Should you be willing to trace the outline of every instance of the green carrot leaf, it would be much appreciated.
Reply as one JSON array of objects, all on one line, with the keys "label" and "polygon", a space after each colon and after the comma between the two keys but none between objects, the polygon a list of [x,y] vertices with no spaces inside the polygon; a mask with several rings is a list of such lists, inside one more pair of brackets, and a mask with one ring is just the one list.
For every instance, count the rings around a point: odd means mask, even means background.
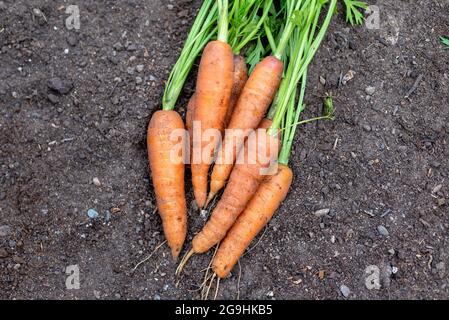
[{"label": "green carrot leaf", "polygon": [[363,23],[364,19],[364,14],[360,11],[368,9],[368,5],[365,2],[353,0],[343,0],[346,8],[346,22],[350,23],[352,26],[356,25],[360,25]]},{"label": "green carrot leaf", "polygon": [[447,48],[445,49],[449,49],[449,38],[444,37],[440,37],[440,40],[442,44]]}]

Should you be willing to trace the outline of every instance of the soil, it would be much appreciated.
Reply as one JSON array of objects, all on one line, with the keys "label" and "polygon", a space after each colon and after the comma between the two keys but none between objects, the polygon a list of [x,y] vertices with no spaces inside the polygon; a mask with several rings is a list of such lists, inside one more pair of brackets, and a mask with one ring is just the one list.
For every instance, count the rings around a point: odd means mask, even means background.
[{"label": "soil", "polygon": [[[118,2],[86,0],[74,1],[79,6],[81,22],[79,30],[66,28],[66,1],[2,0],[0,7],[0,299],[195,299],[211,254],[193,257],[178,285],[168,248],[164,245],[134,271],[134,267],[164,241],[146,159],[146,127],[152,113],[159,108],[165,81],[178,55],[200,1],[127,0]],[[439,42],[439,36],[449,35],[449,1],[379,1],[381,29],[348,26],[341,14],[334,19],[328,34],[310,69],[306,117],[320,114],[324,93],[333,92],[336,109],[336,121],[310,124],[300,128],[291,162],[295,178],[290,194],[274,218],[227,280],[221,281],[218,298],[229,299],[449,299],[449,67],[449,53]],[[190,206],[188,243],[206,220]],[[66,267],[77,265],[80,272],[80,289],[66,288]],[[178,107],[182,113],[193,88],[193,77],[187,83]],[[369,274],[379,277],[380,288],[366,283]],[[188,176],[185,187],[191,204],[192,194]],[[354,76],[350,81],[340,81],[351,69]],[[96,211],[98,218],[92,219],[86,214],[90,208]],[[416,82],[415,91],[407,94]]]}]

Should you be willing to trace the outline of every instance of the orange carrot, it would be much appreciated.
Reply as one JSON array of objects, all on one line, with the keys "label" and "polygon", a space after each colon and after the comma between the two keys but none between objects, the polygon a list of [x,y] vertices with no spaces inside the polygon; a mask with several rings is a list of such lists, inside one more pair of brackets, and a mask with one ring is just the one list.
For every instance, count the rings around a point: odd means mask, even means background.
[{"label": "orange carrot", "polygon": [[150,121],[147,135],[148,155],[153,183],[156,196],[157,204],[159,213],[162,219],[164,232],[169,246],[171,248],[173,259],[177,259],[181,250],[186,237],[187,227],[187,213],[184,186],[184,178],[185,168],[181,158],[174,160],[172,152],[179,142],[174,140],[171,136],[175,130],[184,130],[184,124],[180,115],[176,112],[172,110],[160,110],[153,115]]},{"label": "orange carrot", "polygon": [[260,184],[265,177],[263,170],[267,170],[270,165],[276,160],[279,149],[279,138],[268,135],[267,131],[262,129],[251,133],[243,148],[240,150],[236,164],[233,170],[228,184],[220,201],[219,201],[210,218],[200,233],[195,236],[192,242],[193,253],[203,253],[209,250],[213,246],[223,239],[229,229],[233,224],[238,216],[242,213],[248,202],[257,190]]},{"label": "orange carrot", "polygon": [[217,159],[212,172],[208,201],[210,201],[221,188],[223,188],[232,170],[237,155],[245,139],[249,132],[257,127],[262,119],[275,96],[281,80],[283,71],[283,63],[278,59],[272,56],[269,56],[259,63],[255,68],[248,80],[241,94],[233,113],[224,138],[223,143],[219,149]]},{"label": "orange carrot", "polygon": [[278,164],[278,170],[276,174],[268,177],[261,184],[254,196],[248,204],[245,210],[238,218],[221,243],[212,263],[213,270],[219,278],[223,278],[227,277],[232,269],[251,242],[262,229],[271,219],[280,205],[286,197],[292,181],[293,174],[290,168],[284,165]]},{"label": "orange carrot", "polygon": [[233,86],[230,103],[226,116],[226,127],[227,127],[231,119],[234,110],[239,98],[246,83],[248,79],[248,71],[245,59],[240,55],[234,55],[233,63],[234,67],[233,78]]},{"label": "orange carrot", "polygon": [[[234,55],[233,63],[234,67],[233,78],[233,84],[231,97],[230,102],[225,121],[226,125],[229,123],[231,117],[236,104],[241,93],[248,78],[247,72],[247,68],[245,60],[242,56],[238,55]],[[190,99],[187,106],[186,115],[186,128],[189,132],[190,137],[192,137],[194,111],[195,109],[195,92]]]},{"label": "orange carrot", "polygon": [[212,163],[215,150],[220,141],[218,136],[214,136],[210,142],[206,132],[212,129],[216,132],[220,132],[224,130],[226,118],[233,86],[233,57],[232,48],[226,43],[218,40],[210,42],[206,47],[203,53],[199,68],[196,90],[196,102],[194,116],[194,123],[201,125],[200,130],[193,130],[193,151],[191,168],[192,170],[192,181],[194,190],[195,198],[199,208],[203,207],[206,201],[207,193],[207,181],[210,164]]}]

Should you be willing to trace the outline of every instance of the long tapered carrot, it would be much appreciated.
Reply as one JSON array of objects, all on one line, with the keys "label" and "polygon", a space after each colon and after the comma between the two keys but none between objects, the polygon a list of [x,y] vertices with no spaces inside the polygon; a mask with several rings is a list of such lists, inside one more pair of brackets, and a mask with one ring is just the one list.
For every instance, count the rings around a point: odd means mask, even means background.
[{"label": "long tapered carrot", "polygon": [[[241,93],[248,78],[248,71],[247,66],[245,60],[242,56],[238,55],[234,55],[233,62],[233,85],[232,90],[231,97],[228,110],[226,116],[225,124],[227,126],[229,122],[236,104]],[[190,137],[192,137],[193,123],[193,119],[195,110],[196,102],[196,94],[194,93],[190,99],[187,106],[186,115],[186,128],[189,132]]]},{"label": "long tapered carrot", "polygon": [[184,243],[187,229],[187,213],[184,186],[184,164],[181,158],[175,159],[176,155],[173,151],[178,142],[171,135],[176,130],[184,130],[184,124],[181,117],[177,112],[170,110],[162,110],[156,112],[151,119],[149,124],[147,137],[148,151],[148,155],[153,183],[159,212],[162,219],[164,232],[174,259],[177,259]]},{"label": "long tapered carrot", "polygon": [[215,150],[220,142],[220,132],[224,129],[226,117],[229,106],[233,84],[233,52],[231,46],[227,43],[228,35],[228,0],[217,0],[219,8],[218,40],[209,42],[204,50],[199,67],[196,89],[196,103],[194,115],[194,124],[201,127],[197,130],[193,129],[193,151],[191,167],[192,173],[192,182],[196,201],[199,208],[203,207],[206,201],[208,184],[207,181],[209,168],[213,160]]},{"label": "long tapered carrot", "polygon": [[263,170],[268,168],[276,159],[279,151],[279,139],[275,137],[269,136],[265,130],[259,130],[250,134],[245,145],[241,150],[239,154],[239,161],[235,166],[227,186],[220,201],[219,201],[210,218],[200,233],[195,236],[192,242],[193,249],[195,253],[204,253],[223,238],[238,216],[242,212],[262,181],[265,177]]},{"label": "long tapered carrot", "polygon": [[215,195],[225,184],[232,170],[237,154],[250,130],[255,129],[261,121],[272,101],[277,91],[282,77],[283,69],[283,63],[275,57],[269,56],[257,65],[248,80],[237,103],[229,124],[227,128],[223,142],[219,149],[217,159],[211,176],[210,191],[207,201],[210,201]]},{"label": "long tapered carrot", "polygon": [[244,211],[238,218],[221,243],[212,263],[213,271],[221,278],[227,277],[232,269],[251,242],[262,229],[272,218],[278,208],[286,197],[292,181],[293,175],[292,170],[287,166],[279,164],[277,173],[263,181]]},{"label": "long tapered carrot", "polygon": [[188,35],[181,53],[168,78],[164,92],[162,103],[162,110],[154,113],[149,123],[147,135],[148,156],[151,173],[159,214],[162,219],[164,232],[173,257],[176,260],[181,250],[186,237],[187,221],[187,213],[184,186],[184,155],[175,152],[181,144],[186,143],[185,139],[180,142],[174,139],[180,135],[185,138],[184,124],[179,114],[174,111],[175,106],[184,84],[196,58],[216,32],[213,27],[218,17],[217,5],[214,0],[205,0],[202,5]]}]

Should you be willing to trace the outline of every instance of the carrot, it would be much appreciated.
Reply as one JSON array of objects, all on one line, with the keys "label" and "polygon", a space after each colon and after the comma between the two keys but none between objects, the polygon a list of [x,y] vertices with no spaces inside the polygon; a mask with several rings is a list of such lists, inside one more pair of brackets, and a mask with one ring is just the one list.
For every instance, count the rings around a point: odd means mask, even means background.
[{"label": "carrot", "polygon": [[181,155],[176,155],[173,151],[179,147],[179,142],[174,140],[172,135],[185,130],[183,121],[178,113],[173,110],[184,84],[196,58],[215,32],[212,27],[217,19],[217,6],[214,0],[205,0],[197,16],[179,57],[171,72],[165,88],[162,103],[162,110],[155,112],[149,122],[147,136],[148,156],[152,179],[155,192],[158,210],[162,220],[164,232],[173,257],[176,261],[181,250],[186,237],[187,223],[187,213],[184,184],[185,167]]},{"label": "carrot", "polygon": [[186,114],[186,128],[188,132],[189,136],[189,158],[191,162],[192,153],[192,149],[193,141],[192,143],[193,137],[193,118],[195,110],[196,102],[196,94],[194,93],[189,100],[187,107]]},{"label": "carrot", "polygon": [[[228,124],[235,106],[246,82],[248,78],[248,72],[245,60],[242,56],[238,55],[234,55],[233,62],[233,85],[232,90],[231,97],[228,110],[226,116],[225,124]],[[187,106],[186,115],[186,128],[189,132],[190,139],[192,138],[193,128],[193,119],[195,110],[196,102],[195,103],[196,94],[194,93],[190,99]]]},{"label": "carrot", "polygon": [[227,128],[238,100],[246,83],[248,79],[248,71],[245,59],[240,55],[234,55],[233,62],[234,67],[233,74],[233,85],[229,107],[227,112],[226,117],[225,123]]},{"label": "carrot", "polygon": [[231,46],[227,43],[228,31],[228,23],[227,19],[228,9],[228,0],[219,0],[219,25],[218,40],[209,42],[204,50],[199,67],[196,89],[196,104],[193,120],[200,125],[199,130],[193,130],[193,153],[191,166],[192,174],[192,182],[196,201],[199,208],[203,207],[206,201],[207,193],[207,182],[209,167],[213,160],[215,150],[220,142],[218,135],[211,137],[208,135],[213,129],[213,133],[220,132],[224,130],[226,115],[228,111],[233,85],[233,52]]},{"label": "carrot", "polygon": [[[284,126],[281,151],[278,160],[277,173],[263,181],[246,208],[229,231],[217,250],[212,262],[213,272],[211,283],[216,275],[220,278],[226,278],[236,263],[250,243],[273,216],[280,205],[285,199],[292,182],[293,174],[288,164],[290,158],[294,135],[299,124],[324,119],[333,119],[332,110],[333,112],[332,102],[326,99],[326,110],[328,114],[324,116],[298,122],[301,114],[305,107],[303,103],[304,99],[307,79],[307,67],[327,29],[336,6],[337,0],[332,0],[326,17],[315,40],[314,38],[316,26],[323,3],[317,3],[311,9],[311,14],[316,15],[305,25],[303,30],[311,30],[311,34],[303,33],[298,29],[292,39],[291,52],[290,56],[291,60],[283,83],[285,86],[278,98],[275,116],[267,134],[278,131],[277,123],[283,122]],[[296,107],[297,86],[301,80],[301,86],[298,103]]]},{"label": "carrot", "polygon": [[[192,242],[192,248],[195,253],[204,253],[221,240],[235,221],[238,216],[244,209],[264,178],[263,169],[267,169],[276,159],[279,151],[279,139],[268,135],[266,130],[259,130],[256,132],[251,133],[239,154],[239,160],[234,168],[227,186],[220,201],[219,201],[210,218],[200,233],[195,236]],[[264,161],[260,159],[268,159],[268,161]]]},{"label": "carrot", "polygon": [[223,278],[227,277],[232,269],[251,242],[262,229],[271,219],[280,205],[286,197],[292,181],[293,173],[289,167],[284,165],[278,165],[278,169],[276,174],[264,180],[244,211],[238,218],[221,243],[212,263],[213,270],[218,277]]},{"label": "carrot", "polygon": [[208,202],[212,199],[215,195],[225,184],[232,170],[237,154],[250,130],[255,129],[263,118],[275,95],[281,81],[283,70],[283,63],[275,57],[269,56],[257,65],[248,80],[244,88],[233,113],[222,144],[218,152],[217,160],[212,172]]},{"label": "carrot", "polygon": [[148,151],[148,155],[153,183],[159,212],[162,219],[164,232],[168,243],[171,249],[173,258],[176,260],[181,250],[186,237],[187,227],[187,213],[184,186],[184,164],[180,161],[173,161],[172,156],[172,150],[178,142],[171,140],[171,135],[174,130],[184,130],[184,124],[182,119],[178,113],[172,110],[162,110],[156,112],[151,119],[149,124],[147,137]]}]

